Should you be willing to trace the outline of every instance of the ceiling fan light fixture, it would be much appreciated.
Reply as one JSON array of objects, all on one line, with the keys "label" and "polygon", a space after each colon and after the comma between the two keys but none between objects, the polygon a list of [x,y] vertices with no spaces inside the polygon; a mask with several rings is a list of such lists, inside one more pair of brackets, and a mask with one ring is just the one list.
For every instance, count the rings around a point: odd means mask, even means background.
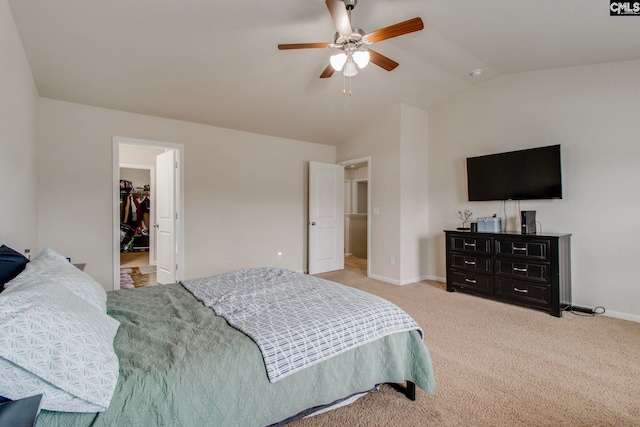
[{"label": "ceiling fan light fixture", "polygon": [[356,63],[351,60],[352,61],[348,61],[345,65],[343,74],[347,77],[352,77],[357,75],[358,73],[358,68],[356,65]]},{"label": "ceiling fan light fixture", "polygon": [[331,56],[330,59],[331,66],[333,67],[335,71],[341,71],[345,65],[347,61],[347,56],[345,53],[341,52],[339,53]]},{"label": "ceiling fan light fixture", "polygon": [[361,51],[357,51],[353,53],[353,59],[359,68],[361,69],[365,68],[368,64],[370,60],[370,54],[368,50],[363,50]]},{"label": "ceiling fan light fixture", "polygon": [[328,48],[337,49],[338,53],[330,56],[330,64],[326,66],[320,75],[321,79],[329,78],[337,71],[342,73],[345,84],[343,93],[347,94],[347,82],[349,86],[349,95],[351,95],[351,77],[355,76],[371,62],[387,71],[392,71],[400,64],[373,50],[369,50],[368,45],[424,29],[424,24],[420,16],[367,33],[362,29],[352,25],[351,12],[357,4],[357,0],[324,0],[336,30],[333,43],[305,43],[279,44],[277,48],[281,50],[294,49]]}]

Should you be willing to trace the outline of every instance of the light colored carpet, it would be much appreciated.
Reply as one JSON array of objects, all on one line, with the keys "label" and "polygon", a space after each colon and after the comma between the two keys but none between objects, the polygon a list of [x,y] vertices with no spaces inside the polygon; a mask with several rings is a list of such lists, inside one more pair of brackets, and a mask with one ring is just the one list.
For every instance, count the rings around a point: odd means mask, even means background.
[{"label": "light colored carpet", "polygon": [[437,385],[436,395],[432,396],[418,390],[417,400],[413,403],[387,385],[347,407],[294,423],[293,427],[339,426],[640,426],[640,324],[602,316],[586,317],[565,313],[563,318],[556,318],[546,313],[463,294],[446,292],[442,283],[422,282],[400,287],[376,281],[350,271],[323,274],[319,276],[371,292],[392,301],[412,315],[425,330],[425,341],[432,355]]}]

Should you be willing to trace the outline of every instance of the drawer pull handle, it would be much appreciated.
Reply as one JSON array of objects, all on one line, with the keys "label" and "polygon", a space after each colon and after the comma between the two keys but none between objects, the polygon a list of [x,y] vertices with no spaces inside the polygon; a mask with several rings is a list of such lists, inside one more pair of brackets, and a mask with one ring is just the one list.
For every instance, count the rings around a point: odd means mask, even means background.
[{"label": "drawer pull handle", "polygon": [[465,278],[465,282],[473,284],[476,284],[477,282],[476,280],[472,280],[467,278]]},{"label": "drawer pull handle", "polygon": [[476,265],[476,262],[474,261],[469,261],[465,260],[464,263],[467,265]]},{"label": "drawer pull handle", "polygon": [[514,267],[513,269],[514,271],[523,272],[527,272],[527,268],[520,268]]},{"label": "drawer pull handle", "polygon": [[526,247],[522,248],[520,247],[513,247],[513,250],[516,251],[526,251],[527,249]]},{"label": "drawer pull handle", "polygon": [[474,243],[469,243],[465,242],[464,245],[467,246],[475,248],[476,246],[476,244]]},{"label": "drawer pull handle", "polygon": [[526,289],[513,288],[514,290],[515,291],[521,293],[526,293],[524,294],[528,293],[528,290]]}]

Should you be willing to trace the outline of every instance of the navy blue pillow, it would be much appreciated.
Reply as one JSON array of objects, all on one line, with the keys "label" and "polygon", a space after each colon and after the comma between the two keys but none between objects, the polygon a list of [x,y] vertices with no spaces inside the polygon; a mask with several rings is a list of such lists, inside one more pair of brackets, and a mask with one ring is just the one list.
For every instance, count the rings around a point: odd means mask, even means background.
[{"label": "navy blue pillow", "polygon": [[0,246],[0,291],[4,289],[4,284],[11,280],[24,270],[25,266],[29,261],[24,255],[4,245]]}]

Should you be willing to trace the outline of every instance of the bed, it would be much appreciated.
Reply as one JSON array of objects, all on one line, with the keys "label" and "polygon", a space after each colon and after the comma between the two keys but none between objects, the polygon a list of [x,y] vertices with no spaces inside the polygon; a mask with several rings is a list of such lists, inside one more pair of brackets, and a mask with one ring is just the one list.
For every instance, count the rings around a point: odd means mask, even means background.
[{"label": "bed", "polygon": [[[150,426],[154,425],[225,426],[257,426],[282,425],[372,390],[381,383],[407,383],[406,392],[410,398],[413,384],[431,394],[435,389],[431,361],[419,329],[387,334],[375,340],[344,350],[333,356],[292,372],[273,382],[265,371],[265,360],[257,343],[246,334],[235,328],[190,292],[185,284],[178,283],[137,289],[108,292],[104,301],[104,324],[118,323],[112,339],[113,352],[117,365],[116,380],[109,380],[112,392],[108,403],[101,401],[103,407],[87,412],[81,407],[70,413],[59,407],[55,410],[42,410],[36,426]],[[59,258],[50,250],[44,267],[55,272],[43,280],[36,279],[31,264],[7,286],[7,290],[0,295],[0,307],[10,301],[19,288],[44,288],[35,295],[42,297],[43,292],[51,292],[51,280],[58,289],[72,283],[93,280],[83,272],[71,270],[69,264],[62,266]],[[114,361],[99,354],[96,361],[83,355],[81,362],[98,370]],[[10,396],[4,389],[8,371],[0,366],[0,394],[13,399],[23,396]],[[10,354],[0,354],[0,360],[18,369],[16,362],[5,360]],[[3,339],[3,325],[9,321],[0,317],[0,347]],[[90,308],[92,313],[102,310],[102,303]],[[23,390],[28,396],[37,389]],[[76,286],[75,290],[81,293],[87,290]],[[72,299],[71,294],[65,294],[66,300]],[[105,331],[90,332],[99,335]]]}]

